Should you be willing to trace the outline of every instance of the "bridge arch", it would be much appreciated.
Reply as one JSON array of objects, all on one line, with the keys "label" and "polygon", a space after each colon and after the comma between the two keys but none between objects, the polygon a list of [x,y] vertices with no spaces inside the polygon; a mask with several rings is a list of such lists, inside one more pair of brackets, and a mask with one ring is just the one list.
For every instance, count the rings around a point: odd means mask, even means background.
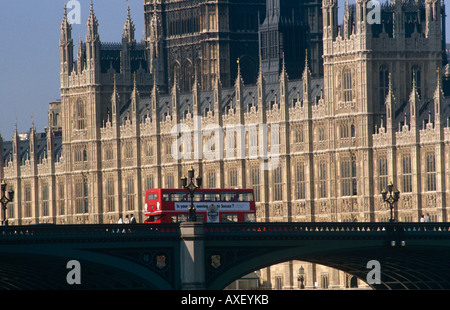
[{"label": "bridge arch", "polygon": [[[278,241],[279,245],[276,247],[267,246],[266,252],[258,251],[250,257],[237,261],[230,266],[225,266],[220,275],[215,276],[209,284],[209,289],[222,289],[234,281],[247,274],[253,271],[275,265],[281,263],[296,260],[319,264],[347,272],[356,276],[362,279],[360,275],[356,274],[352,269],[340,264],[332,263],[334,257],[339,260],[339,253],[343,252],[345,253],[355,247],[354,243],[349,242],[348,246],[344,246],[341,242],[339,247],[333,248],[332,242],[330,242],[330,248],[325,251],[320,248],[325,246],[323,241],[318,243],[317,240],[307,240],[299,244],[281,245],[282,242]],[[380,245],[368,245],[367,249],[373,251]],[[329,257],[329,260],[325,260],[324,257]],[[369,270],[365,269],[366,273]]]},{"label": "bridge arch", "polygon": [[[40,284],[40,289],[155,289],[170,290],[175,288],[173,284],[169,283],[164,277],[144,265],[130,259],[133,255],[140,255],[135,251],[131,250],[128,257],[119,251],[115,252],[114,247],[104,251],[94,247],[90,249],[83,245],[83,249],[77,249],[76,245],[71,244],[67,246],[61,245],[57,247],[53,244],[41,245],[37,246],[23,247],[3,247],[0,251],[0,273],[7,281],[0,281],[0,289],[36,289],[36,279],[47,279]],[[69,260],[78,260],[80,265],[81,284],[68,284],[66,278],[71,269],[66,267]]]},{"label": "bridge arch", "polygon": [[224,266],[222,270],[211,277],[207,285],[209,289],[222,289],[234,281],[251,272],[280,263],[296,260],[319,264],[342,271],[358,278],[365,282],[368,274],[372,269],[367,267],[367,263],[372,260],[380,261],[380,277],[381,283],[367,284],[374,289],[443,289],[450,286],[450,269],[448,265],[448,256],[442,254],[450,252],[450,247],[442,247],[438,240],[436,244],[417,241],[405,247],[392,247],[378,240],[351,240],[347,241],[339,240],[320,241],[320,247],[316,239],[303,242],[298,246],[293,245],[282,248],[277,248],[267,243],[267,252],[257,251],[253,254]]}]

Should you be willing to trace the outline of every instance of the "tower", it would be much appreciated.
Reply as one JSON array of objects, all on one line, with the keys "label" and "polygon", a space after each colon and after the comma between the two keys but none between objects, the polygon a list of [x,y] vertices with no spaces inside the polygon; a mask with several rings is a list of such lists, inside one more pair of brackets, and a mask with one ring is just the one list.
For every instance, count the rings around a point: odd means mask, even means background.
[{"label": "tower", "polygon": [[178,2],[158,0],[146,0],[144,5],[145,9],[146,31],[146,40],[152,62],[151,70],[156,69],[159,89],[163,92],[169,93],[175,80],[174,75],[176,75],[181,94],[191,92],[195,76],[197,76],[199,86],[204,90],[212,88],[214,79],[217,75],[225,88],[233,85],[236,74],[235,62],[238,57],[246,73],[243,78],[246,83],[254,83],[257,68],[258,40],[258,13],[263,14],[265,0],[257,0],[249,3],[238,0],[226,1],[220,0],[208,1],[202,0],[190,1],[188,5]]},{"label": "tower", "polygon": [[268,83],[277,83],[282,69],[282,62],[284,61],[287,68],[287,72],[292,79],[300,77],[304,65],[303,61],[305,57],[304,51],[309,47],[309,28],[307,24],[303,22],[302,1],[282,0],[266,0],[266,12],[265,19],[259,27],[259,50],[261,63],[261,67]]}]

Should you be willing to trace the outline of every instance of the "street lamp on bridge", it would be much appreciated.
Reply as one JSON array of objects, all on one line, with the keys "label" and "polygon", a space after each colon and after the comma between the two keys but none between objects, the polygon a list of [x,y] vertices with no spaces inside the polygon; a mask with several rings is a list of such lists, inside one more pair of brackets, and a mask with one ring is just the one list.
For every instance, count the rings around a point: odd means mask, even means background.
[{"label": "street lamp on bridge", "polygon": [[14,190],[12,189],[11,188],[8,192],[8,197],[6,197],[6,191],[7,185],[4,179],[1,184],[1,195],[0,202],[2,206],[2,225],[5,226],[8,224],[6,218],[6,213],[7,205],[8,203],[13,201],[14,195]]},{"label": "street lamp on bridge", "polygon": [[202,179],[199,175],[196,179],[196,181],[197,185],[194,184],[194,169],[191,167],[188,171],[189,184],[186,177],[181,177],[183,187],[189,191],[190,198],[191,204],[189,210],[188,222],[194,222],[197,220],[196,216],[194,202],[193,204],[194,198],[194,191],[201,187],[202,183]]},{"label": "street lamp on bridge", "polygon": [[383,200],[389,204],[391,214],[390,217],[390,222],[394,222],[393,210],[395,202],[397,202],[399,200],[400,192],[397,190],[393,191],[393,185],[392,181],[387,185],[387,189],[389,190],[383,189],[382,192],[382,196]]}]

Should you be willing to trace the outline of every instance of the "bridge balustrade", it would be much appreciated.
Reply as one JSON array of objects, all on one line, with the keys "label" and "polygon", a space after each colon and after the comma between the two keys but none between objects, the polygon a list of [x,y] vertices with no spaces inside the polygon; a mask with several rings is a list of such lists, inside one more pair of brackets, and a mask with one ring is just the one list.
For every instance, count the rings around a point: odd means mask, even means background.
[{"label": "bridge balustrade", "polygon": [[0,226],[0,243],[33,240],[58,240],[62,241],[73,240],[88,240],[97,241],[100,239],[119,239],[154,238],[163,239],[174,238],[179,240],[180,232],[179,224],[167,224],[163,225],[145,224],[135,224],[131,225],[121,224],[93,224],[71,225],[50,225],[5,226]]},{"label": "bridge balustrade", "polygon": [[282,234],[299,234],[304,235],[322,233],[331,233],[339,235],[344,233],[375,234],[384,234],[387,232],[416,233],[447,233],[446,236],[450,231],[450,223],[403,223],[399,222],[393,223],[362,222],[358,223],[353,222],[349,223],[326,222],[316,223],[301,223],[285,222],[281,223],[273,222],[257,222],[255,223],[223,223],[219,225],[215,224],[205,224],[205,232],[207,236],[214,236],[230,234],[257,234],[261,235]]},{"label": "bridge balustrade", "polygon": [[[230,237],[238,235],[245,236],[275,236],[279,235],[306,236],[340,236],[349,235],[382,236],[389,232],[406,234],[411,237],[415,236],[435,234],[437,236],[446,237],[450,236],[450,222],[430,223],[409,223],[353,222],[349,223],[327,222],[314,223],[308,222],[256,222],[252,223],[204,223],[205,237]],[[179,239],[181,235],[179,222],[170,224],[138,224],[134,225],[114,224],[53,225],[4,226],[0,226],[0,243],[33,240],[59,240],[63,241],[77,239],[89,240],[110,239],[156,238],[168,239],[172,238]]]}]

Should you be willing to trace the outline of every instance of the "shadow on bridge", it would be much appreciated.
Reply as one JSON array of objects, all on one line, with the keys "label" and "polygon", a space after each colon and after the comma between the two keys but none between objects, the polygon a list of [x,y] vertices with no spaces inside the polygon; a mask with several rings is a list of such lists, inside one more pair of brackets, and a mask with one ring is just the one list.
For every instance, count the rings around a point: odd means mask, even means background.
[{"label": "shadow on bridge", "polygon": [[[157,225],[138,224],[123,232],[123,225],[62,225],[40,226],[13,226],[0,228],[0,289],[184,289],[183,270],[189,264],[202,274],[202,287],[208,289],[222,289],[235,280],[255,270],[291,260],[298,260],[316,263],[344,271],[365,281],[369,270],[366,263],[374,259],[380,263],[381,283],[370,285],[375,289],[450,289],[450,223],[438,223],[276,223],[196,224],[200,232],[195,236],[182,235],[183,224]],[[71,269],[66,266],[69,260],[77,260],[81,267],[81,284],[68,285],[67,277]],[[182,243],[188,240],[197,240],[201,245],[194,257],[181,256]]]}]

